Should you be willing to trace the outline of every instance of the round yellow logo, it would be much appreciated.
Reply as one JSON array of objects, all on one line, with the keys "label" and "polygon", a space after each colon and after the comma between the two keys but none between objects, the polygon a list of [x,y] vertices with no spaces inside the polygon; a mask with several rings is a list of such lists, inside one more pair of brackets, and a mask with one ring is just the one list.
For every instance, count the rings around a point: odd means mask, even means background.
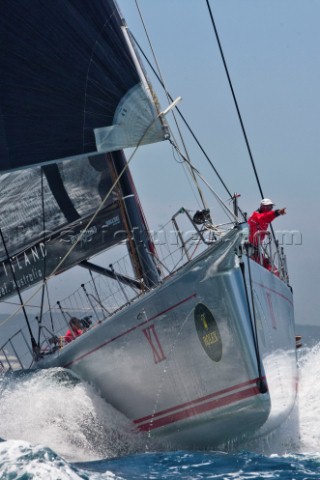
[{"label": "round yellow logo", "polygon": [[195,323],[199,339],[204,349],[209,357],[213,360],[217,362],[221,360],[222,354],[222,345],[221,336],[216,322],[212,314],[208,308],[203,304],[199,303],[195,308],[194,315]]}]

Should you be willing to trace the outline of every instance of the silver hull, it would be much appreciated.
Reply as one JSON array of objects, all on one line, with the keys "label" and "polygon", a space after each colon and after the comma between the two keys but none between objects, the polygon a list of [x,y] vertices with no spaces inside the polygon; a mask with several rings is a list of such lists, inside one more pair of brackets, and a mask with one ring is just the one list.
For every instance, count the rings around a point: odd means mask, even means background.
[{"label": "silver hull", "polygon": [[235,252],[240,244],[241,233],[233,231],[152,291],[138,299],[61,350],[40,360],[37,365],[42,368],[61,366],[72,370],[80,377],[94,385],[107,401],[131,420],[138,430],[169,442],[174,448],[213,448],[230,441],[242,440],[274,430],[288,418],[296,402],[297,373],[292,294],[290,288],[275,275],[244,256],[243,269]]}]

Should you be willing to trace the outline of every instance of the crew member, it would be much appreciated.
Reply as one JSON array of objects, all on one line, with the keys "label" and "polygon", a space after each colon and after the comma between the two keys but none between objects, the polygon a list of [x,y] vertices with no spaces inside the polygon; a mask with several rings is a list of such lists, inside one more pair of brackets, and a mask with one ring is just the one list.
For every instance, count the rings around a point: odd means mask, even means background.
[{"label": "crew member", "polygon": [[73,317],[69,320],[69,324],[70,328],[66,333],[64,338],[65,342],[65,343],[69,343],[79,336],[83,333],[82,329],[80,327],[80,322],[78,318],[74,317]]},{"label": "crew member", "polygon": [[271,199],[265,198],[261,200],[259,209],[254,212],[253,213],[248,220],[249,228],[249,242],[256,247],[261,245],[267,233],[268,226],[274,219],[280,215],[286,214],[286,208],[278,209],[273,211],[274,204]]}]

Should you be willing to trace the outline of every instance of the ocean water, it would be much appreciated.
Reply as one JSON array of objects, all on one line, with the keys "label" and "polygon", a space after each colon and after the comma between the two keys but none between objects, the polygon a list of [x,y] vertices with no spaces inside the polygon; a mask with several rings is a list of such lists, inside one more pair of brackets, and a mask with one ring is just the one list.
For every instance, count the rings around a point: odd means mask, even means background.
[{"label": "ocean water", "polygon": [[86,384],[80,382],[68,372],[61,369],[11,374],[0,378],[0,480],[26,480],[30,479],[57,480],[75,479],[100,480],[172,479],[177,480],[219,479],[224,480],[285,479],[289,480],[320,479],[320,381],[320,344],[299,351],[300,380],[299,391],[300,429],[300,443],[294,451],[283,451],[285,432],[271,441],[267,452],[258,440],[247,449],[232,453],[213,451],[204,452],[186,451],[168,452],[160,445],[150,443],[149,439],[135,433],[129,422],[103,400]]}]

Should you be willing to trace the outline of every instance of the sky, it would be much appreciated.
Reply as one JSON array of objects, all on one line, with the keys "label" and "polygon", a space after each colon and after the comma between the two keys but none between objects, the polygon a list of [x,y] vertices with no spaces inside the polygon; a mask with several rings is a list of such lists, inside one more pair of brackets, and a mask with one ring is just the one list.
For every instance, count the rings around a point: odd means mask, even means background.
[{"label": "sky", "polygon": [[[318,238],[320,231],[318,220],[318,193],[320,145],[320,100],[319,96],[320,74],[319,42],[320,0],[210,0],[211,7],[264,195],[272,199],[278,208],[287,207],[287,215],[276,219],[273,225],[276,232],[288,232],[284,246],[287,255],[290,283],[293,288],[296,323],[320,325],[318,312],[319,260]],[[249,214],[259,206],[261,196],[255,179],[210,19],[206,0],[139,0],[138,3],[167,89],[173,98],[182,97],[179,107],[230,191],[240,193],[240,208]],[[200,206],[167,142],[161,144],[142,147],[131,163],[132,172],[150,228],[155,230],[166,221],[182,206],[195,210]],[[137,8],[135,0],[118,0],[119,6],[131,30],[148,57],[154,63]],[[224,200],[228,202],[228,196],[196,145],[186,137],[187,148],[192,161]],[[149,77],[164,109],[169,103],[151,72]],[[67,286],[77,288],[78,274],[71,272]],[[214,220],[220,218],[212,199],[208,197]],[[61,277],[57,277],[56,288],[65,291],[66,287]]]},{"label": "sky", "polygon": [[[320,0],[211,0],[210,4],[237,100],[261,184],[264,196],[272,199],[278,208],[287,207],[287,215],[276,219],[273,224],[275,231],[293,232],[284,240],[291,285],[294,293],[296,323],[320,325],[318,291],[320,285],[318,240],[319,236],[318,208],[320,142],[320,58],[319,54],[320,36]],[[138,0],[138,4],[167,89],[173,98],[182,97],[179,107],[231,192],[241,193],[240,207],[249,214],[257,208],[261,197],[253,172],[211,23],[206,0]],[[167,173],[174,162],[169,149],[165,155],[162,145],[158,154],[150,147],[143,147],[145,151],[136,163],[132,163],[132,170],[149,223],[155,223],[159,210],[169,216],[182,205],[175,200],[180,196],[189,208],[196,208],[194,196],[186,198],[182,172]],[[148,46],[134,0],[119,0],[118,4],[134,36],[150,58]],[[188,142],[191,159],[226,201],[227,197],[197,148]],[[150,75],[155,90],[159,90],[158,85]],[[161,200],[165,190],[166,202]],[[168,105],[164,97],[163,108]],[[155,185],[159,187],[155,196]]]}]

